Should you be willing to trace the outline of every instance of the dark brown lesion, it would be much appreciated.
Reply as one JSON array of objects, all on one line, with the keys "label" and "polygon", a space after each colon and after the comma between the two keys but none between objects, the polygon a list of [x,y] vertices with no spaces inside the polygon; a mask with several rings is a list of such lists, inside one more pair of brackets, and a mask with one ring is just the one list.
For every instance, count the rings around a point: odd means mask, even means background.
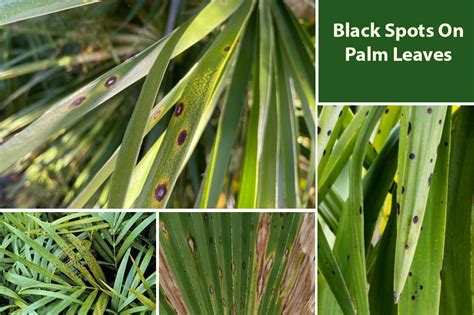
[{"label": "dark brown lesion", "polygon": [[157,186],[155,190],[155,199],[160,202],[163,200],[166,195],[167,191],[167,185],[164,183],[162,183]]},{"label": "dark brown lesion", "polygon": [[74,101],[69,104],[68,108],[74,108],[80,105],[86,98],[85,96],[81,96],[77,98]]},{"label": "dark brown lesion", "polygon": [[178,145],[180,145],[184,144],[185,141],[187,137],[187,132],[186,130],[182,130],[179,134],[177,140]]},{"label": "dark brown lesion", "polygon": [[258,274],[257,287],[257,299],[259,302],[263,295],[263,291],[267,276],[266,269],[266,265],[268,265],[268,261],[266,261],[266,256],[265,254],[269,239],[270,225],[270,216],[268,213],[264,213],[258,227],[257,234],[257,239],[256,250],[258,271],[257,276]]},{"label": "dark brown lesion", "polygon": [[176,108],[174,114],[176,116],[180,116],[182,113],[184,109],[184,104],[183,102],[179,102],[178,104],[177,102]]},{"label": "dark brown lesion", "polygon": [[187,308],[180,290],[178,288],[177,282],[172,274],[161,246],[160,246],[159,250],[160,262],[159,270],[160,280],[160,286],[163,290],[167,299],[173,307],[178,314],[191,314]]},{"label": "dark brown lesion", "polygon": [[111,76],[105,81],[104,85],[107,89],[108,88],[116,83],[117,79],[118,78],[114,75],[112,76]]}]

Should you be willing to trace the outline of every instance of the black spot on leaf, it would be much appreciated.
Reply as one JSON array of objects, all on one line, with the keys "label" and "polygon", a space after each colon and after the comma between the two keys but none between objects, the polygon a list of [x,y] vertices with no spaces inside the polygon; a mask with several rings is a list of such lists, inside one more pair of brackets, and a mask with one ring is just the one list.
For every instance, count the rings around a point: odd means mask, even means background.
[{"label": "black spot on leaf", "polygon": [[409,135],[411,131],[412,127],[411,122],[408,122],[408,126],[407,135]]},{"label": "black spot on leaf", "polygon": [[185,142],[187,136],[187,132],[186,130],[182,130],[179,134],[177,140],[177,142],[180,146],[181,145]]},{"label": "black spot on leaf", "polygon": [[415,159],[415,154],[414,153],[410,153],[409,157],[411,160]]},{"label": "black spot on leaf", "polygon": [[116,76],[112,76],[110,77],[106,80],[104,84],[106,88],[108,88],[116,83],[117,79],[117,77]]},{"label": "black spot on leaf", "polygon": [[165,196],[167,192],[167,185],[165,184],[161,184],[157,186],[155,190],[155,197],[157,201],[162,201]]},{"label": "black spot on leaf", "polygon": [[179,102],[176,106],[176,108],[174,114],[176,116],[180,116],[182,113],[184,108],[184,104],[183,102]]},{"label": "black spot on leaf", "polygon": [[419,220],[418,216],[415,215],[413,218],[413,223],[416,224],[417,224]]},{"label": "black spot on leaf", "polygon": [[427,113],[430,114],[432,113],[432,109],[430,106],[427,110]]},{"label": "black spot on leaf", "polygon": [[81,96],[79,97],[69,104],[68,108],[74,108],[80,105],[86,98],[85,96]]}]

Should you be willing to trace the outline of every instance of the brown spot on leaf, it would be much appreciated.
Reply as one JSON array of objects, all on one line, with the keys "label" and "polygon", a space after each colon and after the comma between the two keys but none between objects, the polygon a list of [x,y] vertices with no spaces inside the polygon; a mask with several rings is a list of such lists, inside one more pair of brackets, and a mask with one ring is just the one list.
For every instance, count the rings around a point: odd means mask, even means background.
[{"label": "brown spot on leaf", "polygon": [[85,96],[81,96],[77,98],[67,106],[69,107],[67,108],[71,109],[76,107],[80,105],[86,98]]}]

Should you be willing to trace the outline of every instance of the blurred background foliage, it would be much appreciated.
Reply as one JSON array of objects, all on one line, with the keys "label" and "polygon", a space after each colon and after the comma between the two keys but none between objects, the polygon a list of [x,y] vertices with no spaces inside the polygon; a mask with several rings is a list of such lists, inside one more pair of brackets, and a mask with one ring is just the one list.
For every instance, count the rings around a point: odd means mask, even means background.
[{"label": "blurred background foliage", "polygon": [[[0,27],[0,143],[4,143],[34,121],[49,109],[54,102],[68,95],[129,58],[144,50],[201,10],[208,2],[175,0],[162,1],[144,0],[107,1],[23,21]],[[144,80],[141,79],[90,112],[85,115],[72,126],[62,130],[5,172],[0,173],[0,207],[66,207],[111,156],[120,144]],[[193,207],[195,203],[213,144],[221,111],[218,105],[202,135],[198,144],[177,182],[168,206],[181,207]],[[172,60],[162,83],[158,97],[158,101],[183,77],[199,58],[219,31],[219,28]],[[233,207],[239,187],[245,141],[244,128],[237,137],[225,179],[223,192],[216,207]],[[298,21],[314,43],[314,2],[301,0],[287,2],[299,17]],[[305,180],[309,162],[309,133],[303,129],[298,141],[302,150],[298,164],[301,180]],[[168,113],[144,139],[140,158],[150,148],[166,127],[172,113]],[[89,206],[102,206],[106,200],[106,194],[98,191]],[[248,118],[248,107],[240,118],[242,127]],[[314,189],[311,189],[308,206],[314,203]],[[303,121],[302,114],[297,113],[298,119]]]}]

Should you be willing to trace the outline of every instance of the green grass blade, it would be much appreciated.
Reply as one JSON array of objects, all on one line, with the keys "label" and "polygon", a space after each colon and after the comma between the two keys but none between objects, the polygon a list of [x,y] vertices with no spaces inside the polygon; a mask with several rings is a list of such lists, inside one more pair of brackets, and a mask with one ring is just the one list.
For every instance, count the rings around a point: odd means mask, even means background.
[{"label": "green grass blade", "polygon": [[400,116],[401,112],[401,106],[388,106],[385,111],[381,119],[377,129],[377,132],[374,138],[373,144],[375,149],[379,152],[389,137],[393,128],[394,128],[399,121]]},{"label": "green grass blade", "polygon": [[[121,259],[118,259],[119,263],[119,265],[115,279],[113,287],[114,292],[121,292],[123,287],[124,287],[124,279],[127,265],[130,254],[131,247],[129,246],[124,254]],[[118,310],[119,308],[120,296],[115,294],[114,294],[111,301],[111,305],[114,310]]]},{"label": "green grass blade", "polygon": [[[266,115],[267,119],[263,133],[259,138],[261,145],[261,149],[258,167],[257,208],[277,208],[281,187],[277,184],[278,182],[279,171],[278,167],[280,160],[280,142],[281,130],[278,121],[278,115],[276,103],[276,91],[274,87],[275,82],[273,82],[271,86],[271,97],[267,106],[266,104],[268,113]],[[268,185],[269,182],[276,184]]]},{"label": "green grass blade", "polygon": [[61,312],[65,309],[73,305],[80,305],[83,303],[82,302],[79,298],[85,290],[85,288],[80,288],[82,289],[76,290],[70,295],[53,305],[49,306],[47,310],[44,311],[51,314],[61,314]]},{"label": "green grass blade", "polygon": [[447,205],[449,161],[451,138],[451,109],[449,108],[446,115],[443,133],[441,139],[441,143],[448,143],[448,146],[441,145],[438,151],[436,162],[426,208],[425,217],[423,221],[423,230],[420,234],[417,247],[405,288],[400,300],[398,311],[403,314],[415,314],[425,312],[429,314],[439,314],[439,310],[441,287],[441,280],[439,272],[442,268],[446,226],[446,215]]},{"label": "green grass blade", "polygon": [[374,266],[368,277],[370,285],[369,298],[370,308],[371,314],[376,314],[397,315],[397,304],[393,304],[393,279],[392,275],[394,270],[395,251],[396,239],[396,231],[397,227],[396,222],[396,198],[395,189],[392,189],[390,194],[394,193],[391,206],[391,212],[383,234],[380,241],[377,245],[378,252]]},{"label": "green grass blade", "polygon": [[374,162],[373,162],[363,180],[364,207],[364,230],[365,248],[368,249],[373,237],[376,224],[379,213],[386,199],[386,194],[393,182],[397,167],[397,161],[399,134],[399,128],[395,128],[381,149],[381,150]]},{"label": "green grass blade", "polygon": [[[253,76],[253,89],[252,106],[249,113],[247,124],[245,128],[246,135],[245,146],[246,147],[243,159],[244,161],[239,195],[237,204],[238,208],[256,208],[257,174],[258,160],[257,156],[258,146],[258,130],[259,106],[258,98],[259,100],[258,79],[258,67],[256,63],[254,63]],[[258,57],[256,48],[254,49],[255,53],[254,59]]]},{"label": "green grass blade", "polygon": [[84,260],[93,274],[95,279],[99,280],[106,281],[106,278],[104,273],[98,262],[91,252],[84,245],[77,237],[72,234],[67,234],[66,237],[69,241],[76,249]]},{"label": "green grass blade", "polygon": [[218,128],[204,182],[204,188],[200,205],[201,208],[212,208],[216,206],[222,189],[226,170],[231,156],[232,147],[236,137],[240,121],[235,117],[240,117],[245,107],[245,103],[247,92],[247,87],[250,77],[250,72],[245,66],[251,63],[253,50],[248,47],[252,47],[255,39],[253,31],[248,28],[244,35],[239,48],[239,54],[236,60],[234,72],[227,92],[219,122]]},{"label": "green grass blade", "polygon": [[102,315],[105,313],[110,297],[104,292],[102,292],[95,304],[93,312],[93,315]]},{"label": "green grass blade", "polygon": [[80,309],[78,313],[81,314],[88,314],[89,311],[92,310],[93,304],[97,296],[98,292],[98,290],[96,289],[92,291],[85,300]]},{"label": "green grass blade", "polygon": [[[338,136],[339,131],[342,126],[343,120],[338,118],[343,115],[344,107],[340,106],[323,106],[320,114],[318,120],[317,141],[318,163],[318,167],[324,168],[327,161]],[[324,161],[321,160],[325,157]]]},{"label": "green grass blade", "polygon": [[278,50],[279,53],[277,57],[276,76],[277,110],[281,141],[280,150],[280,166],[282,170],[282,181],[285,188],[279,190],[282,194],[283,204],[279,205],[279,208],[301,208],[301,203],[299,190],[298,173],[298,160],[299,156],[297,140],[298,135],[297,120],[295,113],[295,106],[293,102],[291,91],[291,82],[284,66],[281,51]]},{"label": "green grass blade", "polygon": [[97,282],[87,269],[82,264],[73,247],[69,244],[60,236],[56,233],[54,229],[47,223],[42,221],[34,216],[30,216],[30,218],[45,230],[49,237],[51,237],[60,247],[66,254],[69,258],[73,265],[90,283],[96,287],[98,286]]},{"label": "green grass blade", "polygon": [[99,2],[101,0],[4,0],[0,5],[0,26],[23,20],[53,13],[81,6]]},{"label": "green grass blade", "polygon": [[80,286],[85,286],[84,282],[72,271],[72,269],[65,264],[42,246],[30,238],[25,234],[9,224],[4,222],[3,224],[13,233],[20,239],[27,244],[37,251],[40,255],[49,261],[55,264],[59,270]]},{"label": "green grass blade", "polygon": [[154,104],[162,81],[173,52],[186,27],[184,26],[176,31],[166,42],[153,64],[143,86],[135,108],[128,124],[118,156],[114,172],[111,179],[109,194],[109,201],[108,206],[112,208],[123,208],[127,192],[132,176],[133,169],[137,161],[143,138],[146,133],[146,124],[142,123],[147,120]]},{"label": "green grass blade", "polygon": [[141,293],[135,290],[131,289],[129,289],[130,292],[137,297],[137,299],[148,307],[148,310],[156,310],[156,303],[151,300],[145,296]]},{"label": "green grass blade", "polygon": [[448,201],[444,260],[441,275],[442,286],[441,291],[440,314],[472,314],[473,310],[472,298],[473,290],[471,283],[473,277],[472,268],[472,224],[474,180],[474,133],[474,108],[465,105],[453,114],[453,126],[448,184]]},{"label": "green grass blade", "polygon": [[326,281],[339,304],[344,314],[356,314],[356,310],[351,298],[350,293],[345,280],[342,274],[338,263],[337,262],[325,236],[319,223],[318,224],[318,267],[322,275]]},{"label": "green grass blade", "polygon": [[[378,120],[383,113],[385,107],[377,107],[371,109],[363,126],[355,144],[352,159],[349,176],[349,195],[347,203],[347,212],[348,224],[345,229],[339,228],[350,236],[349,241],[351,250],[350,264],[351,268],[346,269],[344,275],[348,280],[349,286],[356,305],[357,311],[363,314],[369,314],[369,308],[367,292],[368,288],[366,275],[365,254],[363,217],[363,198],[362,179],[363,163],[366,152],[365,148],[370,138],[372,132]],[[337,252],[339,261],[345,260],[347,253],[342,254]]]},{"label": "green grass blade", "polygon": [[178,313],[173,309],[173,308],[166,296],[162,291],[160,288],[159,301],[159,310],[160,314],[171,315]]},{"label": "green grass blade", "polygon": [[[325,196],[351,155],[357,136],[364,121],[369,112],[371,107],[367,106],[365,107],[361,107],[354,117],[352,119],[339,138],[337,143],[334,147],[333,151],[324,153],[324,150],[322,155],[331,154],[328,162],[323,168],[318,164],[318,199],[320,202],[324,200]],[[350,117],[350,112],[345,116]]]},{"label": "green grass blade", "polygon": [[211,101],[214,93],[218,88],[219,79],[227,63],[228,59],[247,20],[252,7],[251,3],[246,2],[231,19],[196,66],[195,77],[190,81],[179,102],[155,161],[146,180],[144,187],[137,201],[137,207],[144,207],[161,208],[165,207],[178,177],[188,159],[212,113],[215,103]]},{"label": "green grass blade", "polygon": [[0,247],[0,253],[4,254],[9,257],[10,257],[16,261],[30,268],[43,276],[43,277],[54,280],[55,282],[60,283],[64,285],[68,285],[68,284],[65,280],[58,276],[52,273],[46,269],[39,265],[27,260],[26,259],[11,252],[5,249]]},{"label": "green grass blade", "polygon": [[139,277],[147,292],[153,301],[157,300],[156,299],[155,293],[152,290],[150,285],[147,280],[146,280],[142,271],[138,265],[136,263],[132,256],[130,256],[130,258],[137,273]]},{"label": "green grass blade", "polygon": [[126,252],[128,248],[130,248],[135,240],[143,230],[152,224],[156,219],[156,214],[154,213],[152,214],[151,214],[138,225],[134,228],[123,242],[116,256],[117,260],[121,260],[121,259]]},{"label": "green grass blade", "polygon": [[414,106],[406,107],[402,110],[400,142],[398,161],[399,177],[399,186],[397,199],[399,200],[399,210],[397,234],[397,240],[395,260],[394,289],[394,301],[398,301],[406,282],[416,249],[424,216],[438,149],[440,142],[446,111],[446,107],[425,107]]},{"label": "green grass blade", "polygon": [[[169,37],[162,40],[146,49],[138,55],[121,64],[74,92],[53,104],[50,109],[33,123],[4,143],[0,145],[0,172],[4,171],[28,153],[37,148],[60,130],[69,126],[89,112],[142,78],[147,74],[158,54]],[[233,0],[222,3],[218,1],[210,3],[194,18],[178,43],[172,55],[174,57],[188,48],[204,37],[216,27],[224,21],[239,7],[241,0]],[[33,136],[36,141],[29,141]],[[114,82],[112,86],[108,86],[112,82]]]}]

